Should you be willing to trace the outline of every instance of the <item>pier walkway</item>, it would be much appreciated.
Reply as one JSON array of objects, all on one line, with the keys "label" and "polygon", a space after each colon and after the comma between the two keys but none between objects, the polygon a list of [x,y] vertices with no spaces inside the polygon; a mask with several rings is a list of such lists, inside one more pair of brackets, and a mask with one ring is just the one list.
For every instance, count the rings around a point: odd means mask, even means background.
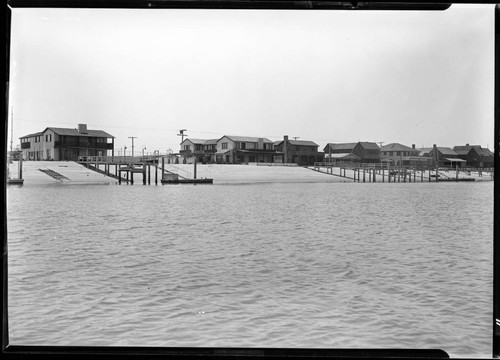
[{"label": "pier walkway", "polygon": [[427,166],[392,166],[387,164],[373,163],[351,163],[347,162],[343,163],[317,162],[310,169],[316,171],[353,180],[355,182],[429,182],[460,181],[493,180],[493,169],[479,168],[459,168]]},{"label": "pier walkway", "polygon": [[193,184],[200,183],[212,183],[213,179],[197,179],[196,166],[195,162],[194,167],[193,178],[190,172],[185,176],[179,174],[178,172],[186,172],[179,168],[177,173],[171,170],[167,170],[165,166],[165,157],[158,155],[140,156],[135,157],[127,156],[83,156],[78,158],[78,163],[92,170],[113,178],[117,179],[119,184],[124,183],[134,185],[134,174],[142,174],[142,181],[143,185],[149,184],[150,186],[154,175],[154,184],[170,184],[189,183]]}]

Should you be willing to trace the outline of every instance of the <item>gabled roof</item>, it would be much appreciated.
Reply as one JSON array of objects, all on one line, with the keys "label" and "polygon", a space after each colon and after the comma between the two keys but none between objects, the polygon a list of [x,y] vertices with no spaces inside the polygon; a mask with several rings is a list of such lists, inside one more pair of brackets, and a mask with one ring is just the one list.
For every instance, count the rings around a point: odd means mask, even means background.
[{"label": "gabled roof", "polygon": [[[319,145],[312,141],[302,140],[288,140],[288,142],[290,145],[303,146],[319,146]],[[274,142],[275,145],[279,145],[283,143],[284,141],[285,140],[282,140]]]},{"label": "gabled roof", "polygon": [[216,145],[217,141],[217,139],[209,139],[205,141],[204,145]]},{"label": "gabled roof", "polygon": [[354,147],[359,143],[328,143],[325,147],[326,150],[329,146],[332,150],[349,150],[354,149]]},{"label": "gabled roof", "polygon": [[52,131],[56,134],[66,136],[73,136],[94,137],[100,137],[113,138],[115,137],[106,132],[101,130],[86,130],[86,133],[81,133],[76,129],[63,128],[47,127],[43,132],[43,133],[48,130],[50,129]]},{"label": "gabled roof", "polygon": [[191,138],[187,138],[180,144],[182,144],[187,141],[188,141],[194,144],[206,144],[204,143],[208,140],[204,139],[197,139]]},{"label": "gabled roof", "polygon": [[443,155],[445,156],[454,155],[458,155],[454,150],[448,147],[437,147],[438,151]]},{"label": "gabled roof", "polygon": [[494,156],[493,152],[487,148],[481,148],[480,150],[480,154],[483,156]]},{"label": "gabled roof", "polygon": [[403,145],[399,143],[391,143],[386,145],[385,145],[380,148],[381,151],[408,151],[419,152],[419,150]]},{"label": "gabled roof", "polygon": [[273,143],[272,141],[266,138],[262,137],[254,137],[226,135],[225,135],[216,141],[222,140],[221,139],[225,137],[226,137],[231,140],[237,142],[250,142],[257,143],[262,139],[264,143]]},{"label": "gabled roof", "polygon": [[359,144],[361,144],[364,149],[379,150],[380,150],[380,148],[376,143],[372,142],[359,142]]},{"label": "gabled roof", "polygon": [[38,133],[34,133],[20,137],[20,139],[33,137],[42,135],[44,133],[42,132],[36,132]]}]

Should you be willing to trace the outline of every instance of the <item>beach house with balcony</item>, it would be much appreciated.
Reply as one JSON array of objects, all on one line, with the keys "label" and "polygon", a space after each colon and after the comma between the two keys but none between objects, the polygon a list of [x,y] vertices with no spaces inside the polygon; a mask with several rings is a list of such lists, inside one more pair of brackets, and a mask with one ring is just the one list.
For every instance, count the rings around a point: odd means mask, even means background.
[{"label": "beach house with balcony", "polygon": [[65,160],[77,161],[80,156],[114,156],[114,136],[102,130],[93,130],[87,129],[87,124],[79,124],[77,128],[73,129],[69,128],[62,128],[48,127],[41,132],[31,134],[20,137],[21,147],[23,154],[23,159],[30,160],[54,160],[58,161]]},{"label": "beach house with balcony", "polygon": [[274,150],[274,145],[272,141],[263,137],[255,137],[239,136],[225,135],[216,141],[215,159],[217,163],[230,163],[235,164],[261,162],[269,163],[279,161],[276,157],[278,154],[280,158],[283,156]]},{"label": "beach house with balcony", "polygon": [[217,139],[200,139],[186,138],[181,144],[180,155],[186,158],[190,158],[195,157],[197,162],[206,163],[210,163],[215,162],[215,155],[216,149]]}]

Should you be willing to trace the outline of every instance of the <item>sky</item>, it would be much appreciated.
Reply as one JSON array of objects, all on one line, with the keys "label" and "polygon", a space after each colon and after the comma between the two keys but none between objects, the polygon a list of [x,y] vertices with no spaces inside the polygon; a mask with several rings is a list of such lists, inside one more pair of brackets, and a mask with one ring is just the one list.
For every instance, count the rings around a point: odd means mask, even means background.
[{"label": "sky", "polygon": [[51,127],[76,128],[82,122],[89,128],[103,130],[115,136],[115,151],[127,146],[131,150],[131,137],[135,137],[135,151],[179,151],[181,139],[178,135],[181,128],[190,138],[217,139],[225,135],[265,137],[271,140],[281,140],[284,136],[317,142],[321,151],[327,143],[368,141],[386,144],[397,142],[408,146],[425,147],[476,144],[493,149],[494,139],[494,5],[454,5],[446,11],[399,12],[377,11],[263,10],[39,9],[13,8],[10,71],[9,124],[13,123],[14,147],[19,143],[19,137]]}]

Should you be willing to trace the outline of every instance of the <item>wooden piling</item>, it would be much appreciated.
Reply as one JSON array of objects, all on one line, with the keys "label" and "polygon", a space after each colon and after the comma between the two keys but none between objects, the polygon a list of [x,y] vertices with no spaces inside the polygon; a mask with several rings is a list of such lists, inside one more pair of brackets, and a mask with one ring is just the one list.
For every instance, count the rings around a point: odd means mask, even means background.
[{"label": "wooden piling", "polygon": [[365,178],[366,172],[365,165],[363,165],[363,182],[365,182]]}]

